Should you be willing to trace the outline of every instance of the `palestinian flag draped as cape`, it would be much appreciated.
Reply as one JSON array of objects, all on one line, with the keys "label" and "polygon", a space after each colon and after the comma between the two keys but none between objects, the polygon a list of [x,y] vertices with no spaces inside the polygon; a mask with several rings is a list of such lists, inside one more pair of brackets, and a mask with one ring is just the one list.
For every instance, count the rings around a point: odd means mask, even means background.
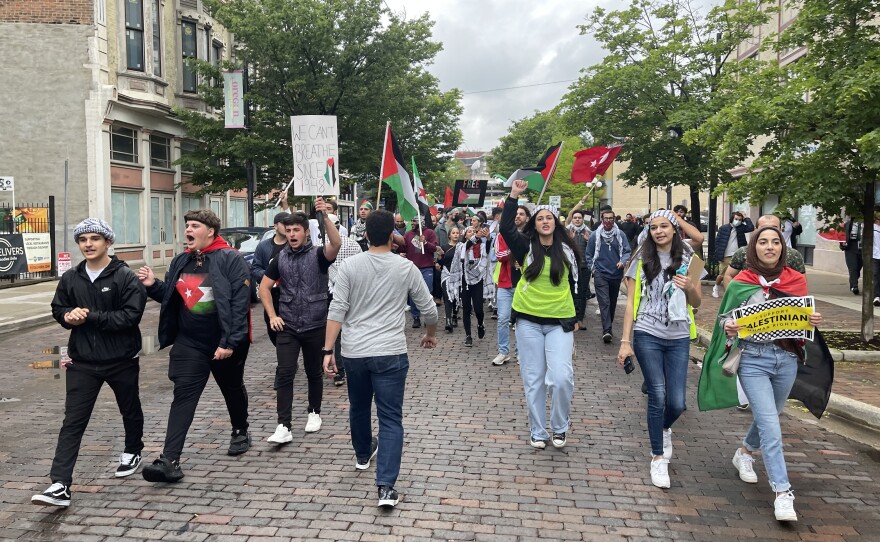
[{"label": "palestinian flag draped as cape", "polygon": [[[816,418],[821,418],[829,400],[833,378],[833,361],[823,337],[817,328],[813,341],[805,342],[805,364],[798,364],[798,375],[788,398],[799,400]],[[739,402],[736,383],[736,378],[723,375],[722,366],[727,356],[726,335],[716,319],[710,345],[704,357],[698,388],[698,404],[701,411],[720,409],[737,406]],[[731,281],[721,302],[719,315],[727,313],[740,306],[762,287],[758,275],[745,269]],[[770,288],[771,293],[778,297],[807,296],[806,279],[799,273],[786,267],[780,279],[787,291]],[[732,347],[736,347],[739,340],[735,338]]]}]

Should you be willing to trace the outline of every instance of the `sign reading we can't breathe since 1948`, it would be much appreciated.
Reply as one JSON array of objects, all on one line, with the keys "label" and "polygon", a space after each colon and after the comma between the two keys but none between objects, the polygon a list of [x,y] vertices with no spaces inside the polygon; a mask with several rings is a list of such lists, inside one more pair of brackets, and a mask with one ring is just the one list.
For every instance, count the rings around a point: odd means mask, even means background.
[{"label": "sign reading we can't breathe since 1948", "polygon": [[336,116],[305,115],[291,117],[292,148],[294,169],[293,182],[293,193],[297,196],[320,196],[339,195],[339,152]]}]

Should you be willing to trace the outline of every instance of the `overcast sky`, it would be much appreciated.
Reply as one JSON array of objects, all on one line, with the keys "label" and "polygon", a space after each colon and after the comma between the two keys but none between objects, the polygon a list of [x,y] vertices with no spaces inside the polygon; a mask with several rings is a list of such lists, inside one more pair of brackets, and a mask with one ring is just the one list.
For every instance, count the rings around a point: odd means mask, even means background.
[{"label": "overcast sky", "polygon": [[511,122],[530,115],[536,110],[546,110],[556,105],[567,90],[570,82],[491,92],[470,93],[487,90],[577,79],[580,69],[598,63],[604,54],[591,37],[580,35],[577,25],[585,22],[585,18],[598,4],[604,7],[621,6],[620,2],[601,0],[546,0],[542,2],[528,2],[520,0],[386,0],[387,7],[398,13],[406,11],[407,18],[414,18],[427,11],[435,22],[434,39],[443,43],[443,50],[429,69],[439,79],[441,91],[459,87],[465,94],[463,100],[464,112],[460,123],[464,138],[462,150],[491,150],[507,132]]}]

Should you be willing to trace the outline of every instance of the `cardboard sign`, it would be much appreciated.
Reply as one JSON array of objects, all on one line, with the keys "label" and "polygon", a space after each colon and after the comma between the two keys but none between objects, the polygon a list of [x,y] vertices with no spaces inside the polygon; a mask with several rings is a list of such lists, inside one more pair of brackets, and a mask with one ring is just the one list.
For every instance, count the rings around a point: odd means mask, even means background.
[{"label": "cardboard sign", "polygon": [[732,310],[732,315],[740,327],[739,338],[751,337],[755,341],[767,341],[788,338],[813,340],[815,328],[808,321],[814,311],[815,301],[813,296],[780,298]]},{"label": "cardboard sign", "polygon": [[480,208],[484,206],[485,196],[488,184],[488,180],[456,180],[454,185],[452,207],[469,207]]},{"label": "cardboard sign", "polygon": [[292,148],[294,169],[293,184],[293,193],[297,196],[338,196],[340,192],[339,179],[339,152],[336,116],[305,115],[291,117]]}]

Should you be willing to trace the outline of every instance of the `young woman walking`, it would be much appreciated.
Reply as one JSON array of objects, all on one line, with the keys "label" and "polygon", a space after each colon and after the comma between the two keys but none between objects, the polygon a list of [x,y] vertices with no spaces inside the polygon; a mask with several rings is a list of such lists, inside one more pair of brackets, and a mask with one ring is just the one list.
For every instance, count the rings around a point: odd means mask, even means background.
[{"label": "young woman walking", "polygon": [[475,315],[477,319],[478,338],[482,339],[485,335],[483,303],[483,288],[489,256],[484,237],[484,228],[477,229],[472,225],[465,229],[462,239],[456,247],[450,269],[447,287],[454,303],[460,301],[463,308],[463,320],[466,337],[464,343],[467,348],[473,346],[471,313]]},{"label": "young woman walking", "polygon": [[[760,450],[771,488],[776,494],[774,506],[777,521],[797,521],[793,503],[794,497],[787,474],[779,416],[784,408],[798,373],[798,364],[805,361],[803,341],[792,339],[774,339],[764,334],[747,336],[738,340],[741,355],[737,375],[748,400],[754,419],[732,461],[742,481],[755,484],[758,479],[753,467],[753,452]],[[729,348],[737,348],[736,338],[740,329],[731,314],[731,309],[763,302],[780,297],[808,295],[806,277],[786,265],[787,248],[782,232],[774,226],[764,226],[754,232],[747,246],[746,267],[729,284],[721,304],[718,325],[704,363],[700,392],[704,394],[704,380],[707,376],[707,364],[719,362],[710,360],[710,354],[724,351],[726,342]],[[813,312],[808,320],[815,327],[822,323],[821,313]],[[705,397],[700,396],[702,409]]]},{"label": "young woman walking", "polygon": [[[515,223],[518,197],[528,186],[527,181],[514,181],[509,197],[505,200],[501,221],[500,230],[513,256],[522,268],[522,277],[515,289],[512,305],[516,318],[516,337],[520,360],[520,367],[530,423],[530,446],[539,449],[545,448],[548,439],[556,449],[564,446],[569,428],[569,415],[574,386],[572,361],[573,351],[573,332],[577,326],[572,290],[576,290],[580,257],[560,221],[556,209],[545,205],[538,205],[521,233]],[[550,435],[546,428],[546,406],[548,389],[551,395]]]},{"label": "young woman walking", "polygon": [[443,255],[436,265],[436,269],[440,272],[441,282],[446,320],[445,325],[445,329],[447,333],[453,333],[453,328],[457,326],[457,319],[458,309],[457,302],[453,300],[448,289],[448,281],[450,274],[450,268],[455,255],[455,251],[461,236],[461,231],[456,228],[452,228],[448,234],[448,244],[441,247]]},{"label": "young woman walking", "polygon": [[672,426],[685,409],[685,398],[690,342],[695,329],[690,307],[698,307],[702,301],[699,283],[686,275],[694,250],[682,239],[679,221],[672,211],[660,210],[650,216],[649,234],[637,248],[626,269],[627,304],[617,361],[622,368],[627,358],[635,357],[643,373],[648,392],[647,421],[652,457],[650,468],[651,481],[657,487],[670,488],[668,465],[672,454]]}]

